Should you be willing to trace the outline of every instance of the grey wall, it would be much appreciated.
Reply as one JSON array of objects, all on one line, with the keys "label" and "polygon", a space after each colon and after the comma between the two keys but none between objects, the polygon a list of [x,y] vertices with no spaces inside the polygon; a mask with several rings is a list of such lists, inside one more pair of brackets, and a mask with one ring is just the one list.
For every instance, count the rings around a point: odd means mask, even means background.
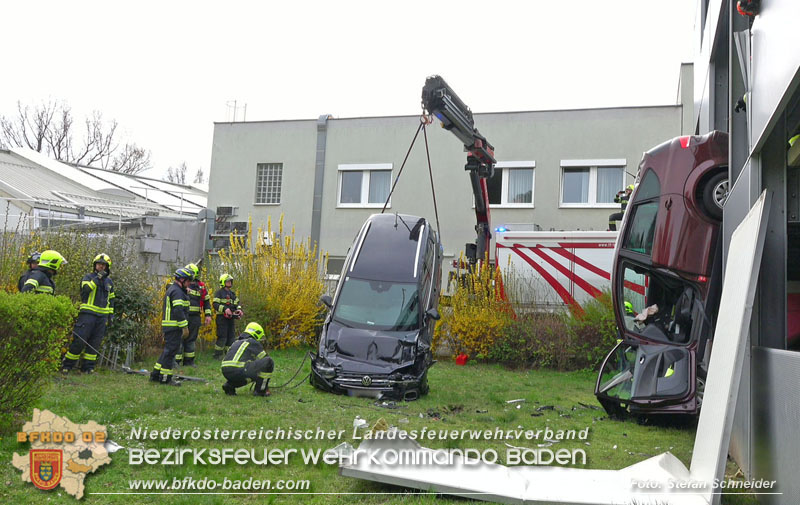
[{"label": "grey wall", "polygon": [[[561,167],[559,161],[567,159],[626,159],[626,171],[636,174],[642,152],[682,132],[682,106],[672,106],[475,114],[476,126],[494,144],[498,161],[535,161],[534,208],[495,208],[491,210],[493,226],[504,223],[536,223],[544,229],[585,230],[606,230],[609,215],[620,207],[612,205],[601,208],[559,208]],[[294,224],[298,238],[310,236],[316,138],[316,120],[243,123],[217,123],[215,128],[210,175],[209,208],[232,205],[239,207],[239,216],[233,220],[242,221],[251,215],[256,228],[270,215],[274,224],[283,212],[288,229]],[[364,220],[380,208],[337,208],[339,173],[339,164],[391,163],[393,179],[397,174],[419,123],[418,116],[332,119],[328,120],[320,242],[321,249],[335,256],[343,256]],[[465,243],[474,241],[474,213],[469,179],[463,168],[467,157],[456,137],[435,124],[427,128],[445,255],[458,255]],[[420,134],[392,198],[390,211],[420,215],[435,220],[423,138]],[[254,206],[256,163],[284,163],[281,205]],[[626,175],[626,184],[633,181]]]},{"label": "grey wall", "polygon": [[149,217],[126,224],[123,230],[125,235],[137,241],[138,249],[149,274],[167,275],[174,271],[174,267],[198,260],[203,257],[205,242],[205,222],[197,221],[177,220],[165,218]]}]

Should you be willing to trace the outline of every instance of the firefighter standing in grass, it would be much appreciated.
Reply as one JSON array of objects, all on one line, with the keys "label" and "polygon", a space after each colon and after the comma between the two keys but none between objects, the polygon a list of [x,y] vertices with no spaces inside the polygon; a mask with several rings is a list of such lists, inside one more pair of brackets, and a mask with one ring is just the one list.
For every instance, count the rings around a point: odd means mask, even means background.
[{"label": "firefighter standing in grass", "polygon": [[188,316],[188,326],[189,332],[187,337],[181,341],[181,345],[176,356],[176,363],[188,366],[195,367],[195,346],[200,327],[203,323],[207,325],[211,323],[211,299],[204,283],[198,279],[199,269],[197,265],[191,263],[183,267],[192,272],[193,276],[187,287],[187,294],[190,302]]},{"label": "firefighter standing in grass", "polygon": [[216,314],[217,338],[215,346],[214,358],[219,359],[231,346],[236,338],[235,331],[235,320],[243,316],[243,312],[239,303],[239,299],[232,289],[233,279],[231,275],[225,273],[220,276],[219,282],[220,288],[215,294],[213,300],[214,309]]},{"label": "firefighter standing in grass", "polygon": [[30,271],[25,282],[20,291],[24,293],[29,292],[36,294],[47,294],[54,295],[55,287],[55,283],[52,278],[56,275],[61,266],[67,264],[67,261],[61,254],[54,250],[45,250],[40,256],[38,265]]},{"label": "firefighter standing in grass", "polygon": [[189,335],[187,315],[190,303],[185,288],[193,277],[193,272],[181,267],[174,274],[174,281],[166,290],[163,305],[162,332],[165,343],[163,352],[154,367],[150,375],[150,380],[165,385],[180,386],[178,382],[173,382],[173,377],[175,362],[175,357],[180,347],[182,339]]},{"label": "firefighter standing in grass", "polygon": [[227,395],[236,395],[236,389],[246,385],[251,381],[255,382],[255,387],[253,395],[266,397],[270,395],[268,386],[274,366],[273,360],[267,355],[261,342],[264,337],[264,330],[258,323],[252,322],[247,325],[245,330],[233,344],[221,364],[222,373],[226,380],[222,388]]},{"label": "firefighter standing in grass", "polygon": [[83,352],[82,372],[89,374],[94,372],[99,349],[107,327],[113,319],[114,292],[113,283],[110,277],[111,259],[108,255],[100,253],[93,260],[92,272],[83,277],[80,288],[81,300],[79,315],[73,330],[73,340],[64,356],[62,364],[62,373],[66,374],[73,369],[78,360]]},{"label": "firefighter standing in grass", "polygon": [[34,251],[27,259],[26,262],[29,269],[19,278],[18,285],[18,291],[22,292],[23,287],[33,269],[38,265],[39,259],[41,255],[38,251]]},{"label": "firefighter standing in grass", "polygon": [[614,198],[614,202],[622,204],[620,212],[609,215],[609,231],[616,231],[616,221],[620,221],[622,220],[630,198],[630,196],[634,188],[633,184],[626,187],[623,191],[619,191]]}]

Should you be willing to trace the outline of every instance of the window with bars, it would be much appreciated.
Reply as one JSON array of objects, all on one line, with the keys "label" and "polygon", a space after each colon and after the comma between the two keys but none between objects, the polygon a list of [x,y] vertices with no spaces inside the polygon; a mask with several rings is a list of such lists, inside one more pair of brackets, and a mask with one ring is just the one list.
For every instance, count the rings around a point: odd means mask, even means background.
[{"label": "window with bars", "polygon": [[281,199],[282,173],[283,163],[259,163],[257,167],[256,191],[255,200],[255,204],[281,204]]}]

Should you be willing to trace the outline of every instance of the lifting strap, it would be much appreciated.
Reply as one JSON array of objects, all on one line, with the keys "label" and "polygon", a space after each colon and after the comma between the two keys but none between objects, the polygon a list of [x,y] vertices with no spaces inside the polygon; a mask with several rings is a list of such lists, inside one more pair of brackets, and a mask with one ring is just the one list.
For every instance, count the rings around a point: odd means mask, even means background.
[{"label": "lifting strap", "polygon": [[405,156],[397,175],[394,180],[389,193],[380,214],[385,212],[394,190],[411,152],[421,129],[423,132],[425,143],[426,155],[431,186],[434,209],[437,227],[437,232],[441,240],[439,219],[434,182],[433,178],[426,127],[433,122],[432,116],[424,114],[420,115],[420,124],[417,129]]}]

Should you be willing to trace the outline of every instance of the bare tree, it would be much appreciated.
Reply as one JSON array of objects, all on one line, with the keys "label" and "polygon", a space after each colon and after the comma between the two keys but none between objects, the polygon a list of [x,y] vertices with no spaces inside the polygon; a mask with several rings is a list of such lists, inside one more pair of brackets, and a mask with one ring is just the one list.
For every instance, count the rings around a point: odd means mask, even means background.
[{"label": "bare tree", "polygon": [[194,178],[193,183],[198,184],[203,184],[205,181],[205,176],[202,167],[197,170]]},{"label": "bare tree", "polygon": [[136,174],[146,170],[152,168],[151,161],[151,155],[150,151],[143,148],[134,143],[128,143],[116,155],[111,162],[110,169],[116,171],[128,174]]},{"label": "bare tree", "polygon": [[70,107],[64,102],[47,101],[33,107],[17,102],[17,114],[12,117],[0,116],[0,147],[25,147],[45,154],[62,162],[107,168],[128,173],[137,173],[150,167],[150,152],[134,144],[126,144],[120,153],[116,154],[120,145],[116,138],[117,123],[114,119],[109,122],[104,121],[101,113],[95,110],[91,116],[85,119],[83,126],[79,132]]},{"label": "bare tree", "polygon": [[185,162],[182,162],[177,168],[169,167],[167,173],[166,180],[173,183],[182,184],[186,184],[186,175],[188,168]]}]

